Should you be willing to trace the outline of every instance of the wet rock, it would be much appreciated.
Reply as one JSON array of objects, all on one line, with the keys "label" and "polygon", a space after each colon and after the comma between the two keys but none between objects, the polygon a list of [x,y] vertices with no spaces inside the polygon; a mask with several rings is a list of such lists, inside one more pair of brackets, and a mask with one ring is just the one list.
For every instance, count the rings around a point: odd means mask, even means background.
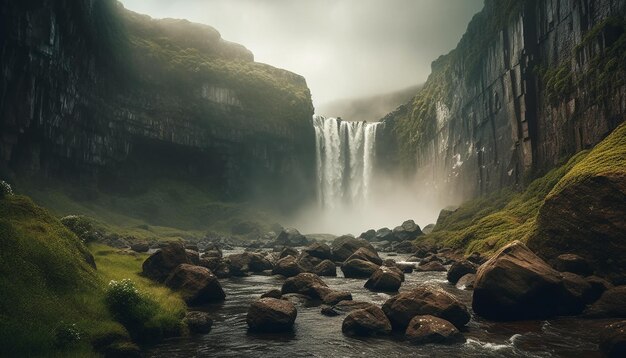
[{"label": "wet rock", "polygon": [[344,273],[344,277],[349,278],[369,278],[379,267],[379,266],[369,261],[362,260],[358,259],[351,259],[353,260],[346,261],[341,267],[342,272]]},{"label": "wet rock", "polygon": [[376,231],[372,229],[369,230],[361,234],[359,237],[370,242],[373,241],[375,241],[376,237]]},{"label": "wet rock", "polygon": [[321,314],[330,317],[332,317],[340,315],[340,313],[335,310],[330,306],[323,306],[321,309]]},{"label": "wet rock", "polygon": [[363,309],[374,306],[375,307],[375,305],[369,302],[347,300],[343,300],[334,305],[327,309],[328,314],[332,309],[333,315],[340,315],[348,313],[356,310]]},{"label": "wet rock", "polygon": [[342,332],[347,335],[359,336],[386,335],[391,333],[391,324],[388,319],[380,308],[375,306],[371,306],[364,309],[355,310],[347,315],[344,320],[342,326]]},{"label": "wet rock", "polygon": [[621,358],[626,357],[626,320],[609,324],[600,332],[600,348],[605,357],[610,358]]},{"label": "wet rock", "polygon": [[337,275],[337,269],[335,263],[329,260],[325,260],[323,261],[313,268],[312,273],[314,273],[318,275],[319,276],[329,276],[333,277]]},{"label": "wet rock", "polygon": [[273,289],[261,295],[261,298],[273,298],[280,299],[282,296],[281,290],[277,289]]},{"label": "wet rock", "polygon": [[366,248],[360,248],[356,251],[345,260],[348,261],[355,259],[363,260],[371,262],[377,265],[382,265],[383,260],[381,259],[375,250],[370,250]]},{"label": "wet rock", "polygon": [[403,241],[393,246],[393,250],[399,253],[405,253],[405,254],[409,253],[413,253],[416,249],[414,243],[411,241]]},{"label": "wet rock", "polygon": [[147,241],[141,240],[140,241],[136,241],[131,244],[131,250],[141,253],[148,252],[150,248],[149,244]]},{"label": "wet rock", "polygon": [[591,302],[595,302],[605,291],[614,287],[611,283],[604,279],[597,276],[589,276],[584,279],[591,285]]},{"label": "wet rock", "polygon": [[313,243],[303,250],[305,252],[311,256],[322,260],[332,259],[331,248],[327,244],[321,243]]},{"label": "wet rock", "polygon": [[432,261],[427,263],[418,265],[418,266],[415,271],[426,272],[443,272],[447,271],[447,270],[443,264],[437,261]]},{"label": "wet rock", "polygon": [[415,266],[412,264],[401,263],[397,263],[396,266],[399,269],[404,273],[412,273],[414,270]]},{"label": "wet rock", "polygon": [[593,272],[589,264],[586,260],[579,256],[574,254],[562,254],[555,258],[552,266],[557,270],[563,272],[569,272],[583,276],[587,276],[592,274]]},{"label": "wet rock", "polygon": [[466,260],[475,264],[479,266],[486,262],[488,260],[487,259],[477,252],[474,252],[468,256]]},{"label": "wet rock", "polygon": [[331,247],[332,249],[333,260],[337,262],[343,262],[360,248],[364,248],[368,249],[372,252],[376,252],[374,248],[370,243],[363,239],[357,239],[352,236],[348,235],[344,235],[339,237],[334,240]]},{"label": "wet rock", "polygon": [[469,322],[470,316],[466,306],[448,293],[438,287],[427,285],[421,285],[410,291],[404,291],[386,301],[382,308],[395,329],[405,330],[412,318],[418,315],[432,315],[447,320],[453,324],[459,329]]},{"label": "wet rock", "polygon": [[272,275],[281,275],[287,277],[293,277],[305,271],[297,262],[295,257],[291,256],[286,256],[278,261],[272,270]]},{"label": "wet rock", "polygon": [[275,244],[276,245],[295,247],[298,246],[304,246],[309,243],[305,236],[303,235],[297,230],[293,228],[288,228],[281,231],[279,235],[276,237]]},{"label": "wet rock", "polygon": [[185,316],[184,321],[187,325],[189,329],[192,333],[206,334],[210,331],[213,323],[213,321],[209,314],[205,312],[195,311],[189,311]]},{"label": "wet rock", "polygon": [[380,266],[371,276],[365,284],[364,287],[368,289],[373,291],[386,292],[397,292],[401,285],[402,277],[399,272],[389,267],[384,266]]},{"label": "wet rock", "polygon": [[626,286],[616,286],[604,292],[599,299],[585,310],[584,315],[591,318],[626,318]]},{"label": "wet rock", "polygon": [[297,316],[297,311],[294,305],[289,301],[272,298],[263,298],[253,303],[252,303],[248,311],[246,319],[248,326],[251,331],[266,332],[274,332],[287,331],[292,329]]},{"label": "wet rock", "polygon": [[476,275],[474,274],[466,274],[457,281],[456,286],[458,289],[469,290],[473,290]]},{"label": "wet rock", "polygon": [[456,284],[460,278],[467,274],[475,274],[477,269],[477,265],[467,260],[463,260],[453,264],[448,271],[447,278],[448,281],[454,284]]},{"label": "wet rock", "polygon": [[310,296],[295,293],[291,293],[289,294],[283,294],[281,297],[282,300],[284,300],[288,301],[297,306],[302,307],[306,307],[309,305],[311,298]]},{"label": "wet rock", "polygon": [[327,284],[318,276],[312,273],[301,273],[294,277],[288,278],[283,284],[281,290],[282,294],[296,293],[306,295],[310,297],[319,298],[316,288],[319,287],[327,287]]},{"label": "wet rock", "polygon": [[433,262],[436,262],[443,263],[443,259],[436,255],[432,254],[431,254],[421,260],[419,264],[420,266],[423,265]]},{"label": "wet rock", "polygon": [[187,254],[182,244],[178,243],[170,243],[147,258],[142,265],[142,271],[143,275],[151,279],[159,282],[163,282],[173,270],[181,264],[190,264],[192,263]]},{"label": "wet rock", "polygon": [[502,249],[478,269],[474,286],[473,301],[473,308],[476,313],[486,318],[496,320],[511,320],[545,318],[560,315],[575,314],[581,312],[580,299],[574,291],[567,288],[561,273],[555,270],[531,251],[521,242],[515,241]]},{"label": "wet rock", "polygon": [[166,286],[174,290],[180,291],[183,298],[188,305],[199,305],[210,302],[223,301],[226,296],[216,276],[207,269],[203,267],[186,264],[181,264],[171,273],[165,281]]},{"label": "wet rock", "polygon": [[376,231],[375,240],[378,241],[386,241],[390,242],[395,240],[393,233],[390,229],[386,228],[382,228]]},{"label": "wet rock", "polygon": [[326,287],[316,287],[316,291],[318,295],[321,299],[324,304],[330,305],[334,305],[342,301],[348,301],[352,300],[352,293],[345,291],[338,291],[332,290]]},{"label": "wet rock", "polygon": [[240,276],[244,275],[249,272],[253,272],[256,273],[272,269],[272,265],[262,254],[253,252],[245,252],[241,254],[236,254],[230,255],[226,257],[230,270],[231,274],[236,276]]},{"label": "wet rock", "polygon": [[405,332],[405,335],[410,342],[414,344],[426,344],[430,343],[445,344],[451,344],[463,342],[465,340],[463,336],[453,324],[443,319],[430,315],[420,315],[412,318]]},{"label": "wet rock", "polygon": [[314,257],[310,255],[306,252],[302,252],[299,256],[298,259],[298,263],[305,271],[310,272],[314,271],[315,267],[321,263],[322,261],[321,259]]},{"label": "wet rock", "polygon": [[279,260],[288,256],[292,256],[296,259],[299,255],[300,254],[298,250],[294,248],[290,247],[285,247],[281,252],[279,256]]}]

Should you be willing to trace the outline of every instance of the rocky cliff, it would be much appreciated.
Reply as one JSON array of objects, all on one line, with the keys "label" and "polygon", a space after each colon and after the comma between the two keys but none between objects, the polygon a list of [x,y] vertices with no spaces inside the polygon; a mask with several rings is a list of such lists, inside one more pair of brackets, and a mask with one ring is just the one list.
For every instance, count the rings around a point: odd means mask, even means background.
[{"label": "rocky cliff", "polygon": [[589,148],[603,139],[626,118],[626,2],[618,0],[589,1],[585,0],[507,1],[486,0],[484,9],[474,17],[456,49],[435,61],[432,66],[432,73],[424,87],[415,98],[384,118],[386,123],[379,155],[384,165],[403,168],[407,173],[417,173],[418,179],[439,189],[449,201],[468,199],[506,187],[526,185],[530,179],[546,171],[582,149]]},{"label": "rocky cliff", "polygon": [[117,190],[141,189],[155,176],[189,180],[226,195],[226,199],[250,198],[257,196],[272,197],[276,203],[288,206],[313,194],[301,188],[312,188],[308,181],[314,177],[314,133],[310,122],[313,111],[309,91],[303,77],[253,61],[252,53],[240,45],[227,42],[211,27],[173,19],[156,20],[129,11],[113,0],[79,0],[17,1],[1,0],[0,8],[0,166],[4,172],[69,179],[82,183],[94,183],[103,188]]}]

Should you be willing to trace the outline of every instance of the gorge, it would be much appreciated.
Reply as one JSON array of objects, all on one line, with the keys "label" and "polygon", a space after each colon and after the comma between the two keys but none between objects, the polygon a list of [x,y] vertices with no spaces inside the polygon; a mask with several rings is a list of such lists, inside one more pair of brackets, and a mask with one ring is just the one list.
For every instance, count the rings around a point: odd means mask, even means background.
[{"label": "gorge", "polygon": [[[350,113],[368,112],[397,98],[405,103],[378,119],[320,116],[305,76],[258,61],[248,47],[228,41],[212,26],[179,19],[158,19],[131,11],[115,0],[0,1],[0,356],[309,356],[410,355],[562,357],[577,355],[619,357],[626,353],[626,219],[626,0],[486,0],[453,50],[434,60],[427,81],[397,93],[351,100]],[[375,35],[358,33],[375,47],[383,41],[398,42],[371,20]],[[306,57],[306,65],[319,66],[317,53],[291,54],[287,43],[281,56]],[[366,77],[380,70],[353,59]],[[357,18],[342,19],[337,31],[356,26]],[[259,18],[276,9],[259,3]],[[292,15],[304,12],[304,3],[293,2]]]}]

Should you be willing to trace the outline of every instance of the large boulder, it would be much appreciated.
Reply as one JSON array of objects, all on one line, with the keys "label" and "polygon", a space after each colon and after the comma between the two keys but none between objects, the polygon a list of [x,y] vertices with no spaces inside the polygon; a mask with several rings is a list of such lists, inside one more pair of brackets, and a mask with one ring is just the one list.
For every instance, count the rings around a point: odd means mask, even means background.
[{"label": "large boulder", "polygon": [[299,256],[297,260],[298,260],[298,264],[306,271],[308,272],[312,272],[316,266],[320,264],[323,260],[316,257],[312,256],[306,252],[302,252]]},{"label": "large boulder", "polygon": [[291,256],[286,256],[278,261],[272,270],[272,275],[281,275],[287,277],[293,277],[305,271],[297,262],[295,257]]},{"label": "large boulder", "polygon": [[376,252],[373,246],[367,241],[363,239],[357,239],[352,236],[348,235],[344,235],[337,238],[333,241],[332,246],[332,250],[333,260],[337,262],[343,262],[360,248],[363,247],[368,249],[372,252]]},{"label": "large boulder", "polygon": [[299,253],[297,249],[290,247],[286,247],[280,252],[279,259],[280,259],[284,258],[288,256],[298,257],[299,255]]},{"label": "large boulder", "polygon": [[318,275],[319,276],[333,276],[331,277],[337,276],[337,271],[335,263],[329,260],[324,260],[313,268],[311,272]]},{"label": "large boulder", "polygon": [[386,241],[390,242],[395,240],[392,230],[388,228],[382,228],[378,230],[377,229],[375,236],[375,240],[378,241]]},{"label": "large boulder", "polygon": [[583,258],[577,255],[573,254],[563,254],[556,257],[553,261],[553,265],[556,270],[563,272],[569,272],[580,275],[585,276],[591,275],[593,272],[588,262]]},{"label": "large boulder", "polygon": [[184,246],[180,243],[170,243],[154,253],[146,259],[142,265],[142,271],[143,275],[151,279],[159,282],[163,282],[175,268],[182,264],[192,264],[192,263],[185,250]]},{"label": "large boulder", "polygon": [[397,292],[401,285],[402,279],[402,272],[397,269],[392,268],[385,266],[380,266],[371,276],[365,284],[364,287],[368,289],[373,291],[390,292]]},{"label": "large boulder", "polygon": [[472,306],[475,312],[486,318],[496,320],[509,320],[547,318],[553,316],[579,313],[582,309],[580,297],[568,290],[577,285],[567,285],[563,275],[551,267],[519,241],[515,241],[503,248],[477,270],[475,281]]},{"label": "large boulder", "polygon": [[310,297],[318,298],[318,287],[328,287],[326,283],[318,276],[312,273],[301,273],[293,277],[287,279],[283,284],[281,290],[282,294],[286,294],[295,293],[309,296]]},{"label": "large boulder", "polygon": [[407,327],[405,335],[410,342],[416,344],[426,344],[431,343],[446,344],[450,344],[462,342],[465,340],[463,336],[453,324],[443,319],[430,315],[420,315],[412,318]]},{"label": "large boulder", "polygon": [[367,248],[360,248],[347,258],[346,261],[349,261],[354,259],[358,259],[368,261],[373,263],[377,265],[382,265],[383,261],[375,250],[371,250]]},{"label": "large boulder", "polygon": [[462,261],[456,262],[452,265],[448,271],[447,276],[447,280],[453,284],[457,283],[459,279],[467,274],[475,274],[478,266],[470,261],[464,260]]},{"label": "large boulder", "polygon": [[382,308],[395,329],[405,330],[412,318],[418,315],[432,315],[447,320],[459,328],[464,326],[470,321],[470,315],[466,306],[448,293],[438,287],[427,285],[421,285],[410,291],[404,291],[386,301]]},{"label": "large boulder", "polygon": [[605,291],[598,300],[586,309],[584,313],[586,317],[601,318],[626,318],[626,286],[617,286]]},{"label": "large boulder", "polygon": [[379,267],[379,266],[369,261],[362,260],[358,259],[353,259],[345,262],[341,267],[342,272],[344,273],[344,277],[349,278],[369,278]]},{"label": "large boulder", "polygon": [[187,264],[182,264],[175,268],[165,281],[165,285],[173,290],[180,291],[183,298],[188,305],[199,305],[210,302],[223,301],[226,296],[216,276],[204,267]]},{"label": "large boulder", "polygon": [[282,246],[291,246],[289,247],[304,246],[309,243],[306,237],[297,230],[293,228],[288,228],[283,230],[282,230],[276,238],[275,245]]},{"label": "large boulder", "polygon": [[405,231],[406,232],[410,235],[410,239],[412,240],[423,234],[423,233],[419,226],[412,220],[407,220],[401,225]]},{"label": "large boulder", "polygon": [[271,298],[264,298],[252,303],[249,309],[246,317],[246,321],[250,330],[261,332],[272,332],[287,331],[292,329],[297,316],[297,311],[293,303],[286,300]]},{"label": "large boulder", "polygon": [[208,333],[211,329],[213,321],[208,313],[199,311],[189,311],[185,316],[184,321],[187,325],[190,332],[204,334]]},{"label": "large boulder", "polygon": [[229,264],[230,271],[234,276],[241,276],[247,274],[248,272],[252,272],[256,273],[272,269],[272,265],[270,261],[260,253],[250,252],[245,252],[240,254],[235,254],[227,256],[226,259]]},{"label": "large boulder", "polygon": [[358,336],[385,335],[391,333],[391,325],[388,319],[380,308],[372,305],[366,308],[353,311],[346,316],[342,325],[342,331],[344,334]]},{"label": "large boulder", "polygon": [[310,256],[315,257],[322,260],[330,259],[332,258],[331,247],[324,243],[313,243],[303,250],[305,252],[309,254]]},{"label": "large boulder", "polygon": [[626,321],[620,321],[607,325],[600,333],[600,348],[606,358],[621,358],[626,357]]}]

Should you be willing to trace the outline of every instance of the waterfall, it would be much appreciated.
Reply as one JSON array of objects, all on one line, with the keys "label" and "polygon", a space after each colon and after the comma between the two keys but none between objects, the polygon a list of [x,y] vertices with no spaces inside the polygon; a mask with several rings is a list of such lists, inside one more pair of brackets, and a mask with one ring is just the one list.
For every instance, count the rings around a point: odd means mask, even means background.
[{"label": "waterfall", "polygon": [[318,196],[319,203],[322,207],[329,208],[338,207],[343,204],[355,204],[367,200],[374,171],[375,144],[377,129],[381,123],[349,122],[334,118],[326,118],[319,116],[314,116],[313,121],[316,137],[316,153]]}]

